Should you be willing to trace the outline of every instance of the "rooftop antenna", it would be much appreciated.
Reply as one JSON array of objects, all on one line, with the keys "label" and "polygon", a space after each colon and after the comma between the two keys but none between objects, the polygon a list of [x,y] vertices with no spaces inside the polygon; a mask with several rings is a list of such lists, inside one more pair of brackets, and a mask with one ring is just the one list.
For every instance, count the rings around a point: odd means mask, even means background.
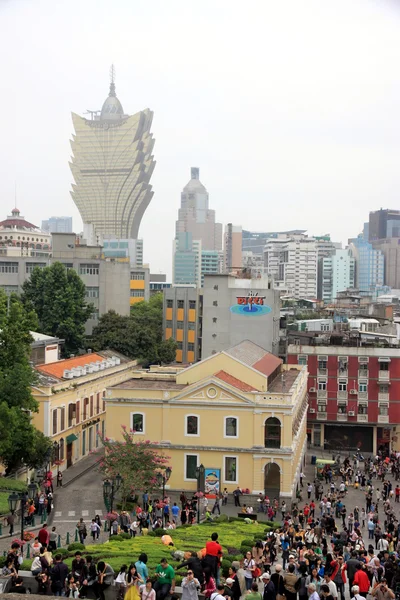
[{"label": "rooftop antenna", "polygon": [[112,64],[110,68],[109,74],[110,76],[110,96],[115,96],[115,83],[116,71],[114,65]]},{"label": "rooftop antenna", "polygon": [[15,179],[15,210],[17,207],[17,182]]}]

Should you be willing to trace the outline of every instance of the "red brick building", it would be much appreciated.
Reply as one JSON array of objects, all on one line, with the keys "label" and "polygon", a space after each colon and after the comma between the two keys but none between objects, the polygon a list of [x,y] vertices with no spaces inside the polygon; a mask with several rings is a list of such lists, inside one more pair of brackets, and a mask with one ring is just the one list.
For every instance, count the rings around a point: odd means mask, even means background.
[{"label": "red brick building", "polygon": [[[358,448],[363,452],[375,452],[381,446],[398,448],[396,424],[400,424],[400,348],[365,345],[359,340],[359,346],[349,345],[321,345],[322,339],[311,336],[295,338],[294,332],[290,337],[288,348],[288,364],[306,364],[309,372],[308,381],[309,406],[308,411],[308,437],[311,444],[333,450],[353,450]],[[333,336],[327,336],[323,342],[332,344]]]}]

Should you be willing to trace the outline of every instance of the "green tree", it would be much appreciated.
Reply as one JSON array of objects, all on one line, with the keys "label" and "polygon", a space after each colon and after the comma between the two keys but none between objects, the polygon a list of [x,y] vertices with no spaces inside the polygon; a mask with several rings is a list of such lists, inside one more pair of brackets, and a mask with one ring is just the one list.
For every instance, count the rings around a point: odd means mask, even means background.
[{"label": "green tree", "polygon": [[93,305],[87,303],[85,285],[76,272],[72,269],[67,270],[65,266],[57,262],[43,269],[35,268],[30,279],[24,283],[22,299],[26,306],[32,307],[38,315],[40,332],[60,338],[65,340],[64,353],[66,357],[71,353],[75,353],[84,346],[85,324],[93,311]]},{"label": "green tree", "polygon": [[148,441],[138,441],[134,434],[133,430],[128,431],[126,426],[122,426],[122,435],[123,441],[115,442],[106,437],[101,439],[105,448],[105,454],[99,465],[99,469],[105,478],[113,479],[119,474],[123,480],[119,491],[121,495],[123,503],[131,496],[142,490],[146,489],[151,492],[159,487],[156,478],[157,473],[167,468],[170,457],[166,456],[161,452],[151,447],[155,444]]},{"label": "green tree", "polygon": [[134,305],[129,316],[122,316],[112,311],[102,315],[90,341],[91,347],[95,350],[114,349],[129,357],[139,359],[146,365],[160,362],[167,364],[175,360],[176,344],[174,340],[163,340],[162,318],[163,310],[163,303],[162,294],[158,294],[151,297],[148,302],[143,301]]},{"label": "green tree", "polygon": [[35,373],[29,363],[32,338],[29,330],[37,328],[37,318],[34,312],[28,310],[15,295],[8,298],[4,292],[0,289],[0,459],[6,466],[8,471],[14,470],[23,464],[33,467],[41,466],[44,456],[51,443],[47,438],[31,424],[31,412],[38,412],[38,405],[31,393],[31,387],[36,381]]}]

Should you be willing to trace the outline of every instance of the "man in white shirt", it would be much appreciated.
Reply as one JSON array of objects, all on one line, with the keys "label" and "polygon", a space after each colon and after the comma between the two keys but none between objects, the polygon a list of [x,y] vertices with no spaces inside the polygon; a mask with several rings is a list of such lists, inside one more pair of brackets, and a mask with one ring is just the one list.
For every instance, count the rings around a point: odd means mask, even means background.
[{"label": "man in white shirt", "polygon": [[317,592],[315,584],[311,583],[308,586],[309,600],[320,600],[320,597]]},{"label": "man in white shirt", "polygon": [[326,574],[324,575],[325,583],[329,588],[329,592],[335,600],[337,600],[338,596],[337,588],[335,583],[331,579],[330,575]]},{"label": "man in white shirt", "polygon": [[387,551],[389,546],[389,543],[385,535],[381,538],[380,538],[377,544],[377,550],[380,551]]}]

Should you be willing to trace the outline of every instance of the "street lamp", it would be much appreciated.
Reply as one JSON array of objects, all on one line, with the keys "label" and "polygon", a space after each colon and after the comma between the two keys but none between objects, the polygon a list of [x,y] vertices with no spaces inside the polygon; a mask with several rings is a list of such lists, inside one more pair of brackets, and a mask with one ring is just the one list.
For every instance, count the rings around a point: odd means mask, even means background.
[{"label": "street lamp", "polygon": [[205,469],[204,465],[202,463],[201,465],[196,467],[197,490],[198,494],[197,505],[197,522],[199,525],[200,521],[200,487],[201,483],[200,483],[204,475]]},{"label": "street lamp", "polygon": [[[17,508],[18,502],[20,502],[21,533],[20,539],[23,541],[24,537],[25,513],[26,504],[27,500],[27,495],[26,491],[19,494],[14,492],[9,495],[8,499],[8,503],[11,514],[14,515]],[[29,496],[32,498],[37,488],[35,484],[31,483],[28,487]],[[21,554],[23,554],[23,545],[21,548]]]},{"label": "street lamp", "polygon": [[[165,485],[166,483],[170,478],[172,471],[171,467],[167,467],[163,472],[158,472],[156,476],[157,480],[158,483],[161,488],[162,485],[162,502],[164,502],[165,494]],[[164,511],[163,509],[162,516],[162,524],[164,527],[165,521],[165,516]]]},{"label": "street lamp", "polygon": [[[108,500],[109,506],[109,512],[112,513],[115,494],[119,489],[123,481],[122,477],[118,473],[114,479],[108,480],[108,479],[103,482],[103,490],[106,506]],[[109,533],[109,537],[111,537],[111,523],[110,521]]]}]

